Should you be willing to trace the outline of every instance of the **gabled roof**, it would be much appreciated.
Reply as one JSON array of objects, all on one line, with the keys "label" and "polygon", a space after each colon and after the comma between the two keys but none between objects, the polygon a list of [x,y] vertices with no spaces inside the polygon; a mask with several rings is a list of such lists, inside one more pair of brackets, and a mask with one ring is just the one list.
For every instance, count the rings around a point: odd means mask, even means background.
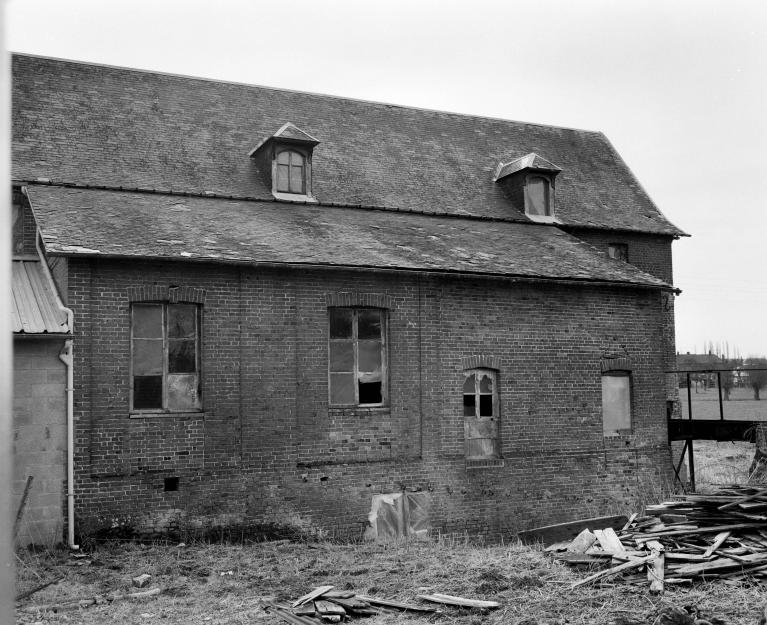
[{"label": "gabled roof", "polygon": [[524,223],[384,210],[308,205],[287,206],[275,201],[224,199],[178,195],[30,185],[26,191],[48,254],[58,255],[193,260],[223,263],[369,268],[592,282],[670,289],[668,285],[629,264],[613,260],[578,239],[554,227]]},{"label": "gabled roof", "polygon": [[249,157],[255,155],[261,148],[269,142],[275,140],[284,140],[297,143],[314,146],[319,145],[319,141],[293,124],[289,122],[282,126],[279,130],[272,135],[264,138],[256,144],[249,153]]},{"label": "gabled roof", "polygon": [[43,178],[58,182],[114,187],[137,187],[265,198],[272,198],[248,153],[258,139],[270,136],[287,121],[323,142],[314,149],[313,194],[322,203],[377,205],[406,210],[528,221],[527,216],[513,209],[493,178],[498,162],[507,163],[531,153],[543,155],[563,169],[557,179],[557,217],[564,225],[614,229],[674,235],[683,234],[660,213],[605,136],[600,133],[360,101],[334,97],[22,55],[13,56],[13,178],[22,182]]},{"label": "gabled roof", "polygon": [[12,329],[15,334],[54,334],[71,333],[72,329],[68,325],[67,315],[63,308],[53,285],[43,269],[40,261],[13,260],[12,265]]},{"label": "gabled roof", "polygon": [[561,172],[561,169],[549,161],[534,153],[531,153],[507,163],[500,163],[494,179],[499,180],[514,173],[527,169],[557,173]]}]

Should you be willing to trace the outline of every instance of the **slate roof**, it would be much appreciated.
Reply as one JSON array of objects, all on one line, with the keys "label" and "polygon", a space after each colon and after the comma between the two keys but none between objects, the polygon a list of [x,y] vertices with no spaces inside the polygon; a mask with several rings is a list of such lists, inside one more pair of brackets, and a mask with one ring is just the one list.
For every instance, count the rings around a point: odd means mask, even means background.
[{"label": "slate roof", "polygon": [[349,99],[30,56],[13,56],[13,177],[20,182],[45,178],[56,182],[211,193],[268,199],[272,197],[248,154],[253,146],[289,121],[320,142],[313,154],[313,195],[322,203],[375,205],[408,210],[529,221],[525,215],[513,209],[493,179],[497,166],[534,152],[562,168],[557,180],[557,219],[566,226],[603,228],[674,235],[684,234],[662,215],[602,133],[359,101]]},{"label": "slate roof", "polygon": [[60,301],[53,285],[42,269],[41,261],[33,261],[13,260],[12,265],[12,278],[11,282],[12,302],[12,329],[15,334],[50,334],[71,333],[66,312],[62,309]]},{"label": "slate roof", "polygon": [[31,185],[26,190],[48,254],[194,260],[248,264],[335,266],[464,273],[542,279],[593,281],[658,288],[672,288],[629,264],[609,258],[578,239],[552,226],[384,210],[289,204],[272,201],[249,201],[165,194],[70,188],[50,185]]},{"label": "slate roof", "polygon": [[531,153],[507,163],[503,163],[499,164],[498,171],[495,177],[498,180],[512,174],[525,169],[534,169],[552,172],[561,172],[561,169],[549,161],[534,153]]}]

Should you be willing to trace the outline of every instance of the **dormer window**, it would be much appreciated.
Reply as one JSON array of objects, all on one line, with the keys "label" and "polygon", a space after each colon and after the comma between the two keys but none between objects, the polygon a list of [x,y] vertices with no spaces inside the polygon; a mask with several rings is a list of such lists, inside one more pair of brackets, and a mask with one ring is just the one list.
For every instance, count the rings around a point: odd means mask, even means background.
[{"label": "dormer window", "polygon": [[549,180],[541,176],[531,175],[526,177],[525,186],[525,210],[526,214],[536,216],[550,216],[551,212]]},{"label": "dormer window", "polygon": [[276,161],[276,190],[279,192],[301,194],[305,194],[305,180],[306,168],[304,156],[299,152],[292,150],[284,150],[278,153]]},{"label": "dormer window", "polygon": [[554,198],[555,178],[561,169],[534,152],[506,163],[500,162],[496,170],[495,182],[499,183],[513,207],[523,213],[532,221],[548,223],[556,222],[554,206]]},{"label": "dormer window", "polygon": [[249,154],[254,160],[262,178],[275,199],[298,202],[317,202],[312,193],[312,151],[319,141],[291,123],[286,123],[273,135],[262,140]]}]

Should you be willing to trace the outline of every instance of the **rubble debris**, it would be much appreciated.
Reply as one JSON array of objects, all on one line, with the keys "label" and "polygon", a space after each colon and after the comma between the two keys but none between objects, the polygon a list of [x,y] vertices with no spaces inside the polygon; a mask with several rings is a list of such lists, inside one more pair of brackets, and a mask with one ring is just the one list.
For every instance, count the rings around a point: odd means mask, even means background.
[{"label": "rubble debris", "polygon": [[[594,525],[585,529],[571,542],[553,545],[545,550],[556,559],[571,565],[588,564],[607,567],[573,584],[572,588],[621,575],[624,582],[632,583],[650,583],[650,593],[661,594],[666,584],[685,584],[701,579],[709,580],[719,578],[733,580],[749,579],[767,580],[767,490],[735,485],[719,489],[713,494],[689,494],[646,508],[646,516],[634,515],[619,531]],[[588,533],[595,537],[593,544],[584,550],[583,545],[590,540]]]},{"label": "rubble debris", "polygon": [[321,596],[335,587],[331,586],[321,586],[316,588],[310,592],[296,600],[292,605],[293,609]]}]

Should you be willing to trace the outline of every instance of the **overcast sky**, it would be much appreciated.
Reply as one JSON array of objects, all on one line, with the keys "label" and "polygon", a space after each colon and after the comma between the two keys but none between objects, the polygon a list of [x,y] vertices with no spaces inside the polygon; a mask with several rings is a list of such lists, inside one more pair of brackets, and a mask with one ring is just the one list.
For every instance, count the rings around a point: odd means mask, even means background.
[{"label": "overcast sky", "polygon": [[161,0],[9,0],[6,19],[9,47],[14,51],[322,93],[524,121],[604,131],[661,210],[675,224],[693,236],[674,243],[675,284],[684,291],[677,301],[677,350],[701,352],[708,341],[729,343],[731,353],[767,355],[767,282],[765,204],[767,180],[767,4],[756,0],[698,1],[574,0],[461,0],[309,1]]}]

